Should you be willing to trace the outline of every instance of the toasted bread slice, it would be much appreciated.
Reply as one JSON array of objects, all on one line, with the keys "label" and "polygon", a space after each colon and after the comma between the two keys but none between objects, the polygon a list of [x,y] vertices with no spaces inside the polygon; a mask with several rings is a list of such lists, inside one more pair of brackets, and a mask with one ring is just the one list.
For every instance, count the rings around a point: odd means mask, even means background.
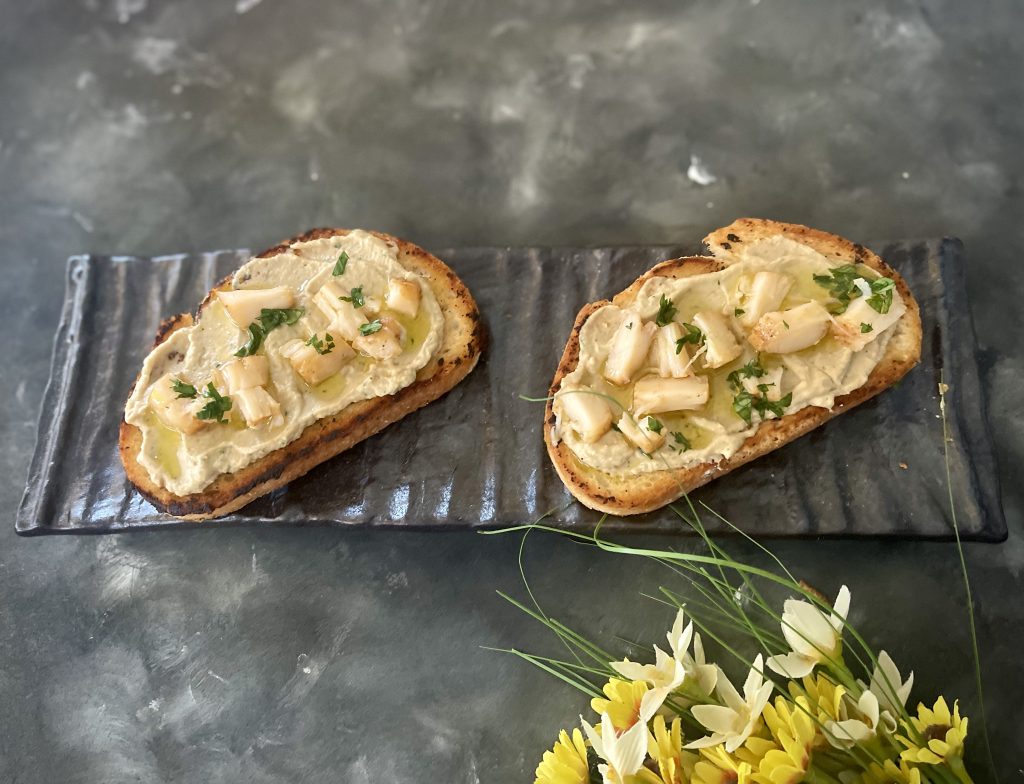
[{"label": "toasted bread slice", "polygon": [[[428,252],[411,243],[374,231],[375,235],[398,246],[398,261],[407,269],[418,274],[431,288],[444,315],[445,338],[427,364],[419,371],[413,383],[394,394],[353,403],[336,414],[320,419],[305,428],[298,438],[233,473],[222,474],[201,492],[180,497],[155,484],[137,459],[143,443],[140,429],[121,420],[119,441],[120,456],[129,480],[154,506],[176,517],[198,521],[225,515],[282,486],[446,393],[462,380],[475,366],[487,341],[478,308],[468,289],[449,267]],[[347,234],[346,229],[316,229],[259,254],[260,258],[271,257],[287,250],[291,244]],[[159,345],[177,330],[194,323],[190,313],[168,318],[160,327],[154,345]],[[200,306],[200,312],[212,301],[214,291],[230,288],[231,276],[220,282]]]},{"label": "toasted bread slice", "polygon": [[902,277],[867,248],[831,234],[802,226],[759,219],[741,219],[710,234],[703,241],[713,256],[680,258],[659,263],[610,301],[591,302],[579,312],[550,389],[549,396],[556,394],[563,378],[577,367],[580,350],[579,338],[582,327],[593,313],[608,303],[626,307],[634,301],[643,283],[653,276],[679,278],[717,271],[736,261],[735,250],[742,244],[780,235],[804,244],[839,264],[862,263],[893,280],[908,309],[895,327],[881,360],[861,387],[836,399],[834,408],[807,407],[781,418],[764,421],[730,458],[715,462],[705,462],[692,467],[657,471],[636,475],[614,475],[583,464],[564,441],[555,441],[555,417],[550,398],[546,407],[544,436],[549,456],[566,487],[581,502],[592,509],[616,515],[631,515],[655,510],[746,463],[784,445],[893,385],[919,362],[922,336],[919,308]]}]

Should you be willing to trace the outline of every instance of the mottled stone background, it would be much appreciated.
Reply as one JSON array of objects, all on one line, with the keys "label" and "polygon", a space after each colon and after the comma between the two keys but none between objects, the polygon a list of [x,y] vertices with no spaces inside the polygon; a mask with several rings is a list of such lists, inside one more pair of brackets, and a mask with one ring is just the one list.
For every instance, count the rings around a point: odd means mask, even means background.
[{"label": "mottled stone background", "polygon": [[[399,234],[431,248],[469,244],[697,243],[706,231],[746,213],[803,222],[866,240],[958,234],[970,257],[969,280],[1011,531],[1007,544],[966,547],[976,592],[992,737],[1004,781],[1021,779],[1022,608],[1021,462],[1024,451],[1021,281],[1024,13],[1019,2],[732,0],[680,3],[237,0],[0,0],[0,257],[5,305],[0,311],[0,501],[6,514],[0,536],[0,780],[7,782],[524,782],[557,729],[586,707],[580,696],[515,660],[479,646],[551,647],[539,629],[493,594],[494,588],[520,593],[515,538],[322,530],[201,530],[114,537],[18,540],[13,532],[62,292],[64,258],[73,252],[158,253],[243,246],[261,247],[314,225],[367,226]],[[854,621],[918,674],[916,697],[960,695],[977,741],[980,729],[956,551],[949,544],[788,542],[776,548],[802,576],[831,593],[845,579],[854,591]],[[546,607],[597,635],[653,640],[670,621],[665,610],[638,595],[668,576],[558,539],[536,535],[528,547],[527,568]]]}]

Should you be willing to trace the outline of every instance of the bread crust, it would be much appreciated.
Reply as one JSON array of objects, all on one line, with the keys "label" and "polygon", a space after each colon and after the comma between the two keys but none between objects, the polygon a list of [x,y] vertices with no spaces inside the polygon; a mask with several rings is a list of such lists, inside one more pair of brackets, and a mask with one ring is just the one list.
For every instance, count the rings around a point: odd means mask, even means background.
[{"label": "bread crust", "polygon": [[[611,514],[625,516],[652,511],[765,454],[788,443],[893,385],[919,362],[922,336],[919,306],[902,277],[870,250],[843,238],[804,226],[746,217],[709,234],[704,241],[712,256],[678,258],[657,265],[612,299],[586,304],[578,315],[550,388],[543,431],[549,457],[568,490],[586,507]],[[838,263],[860,262],[893,280],[908,309],[897,324],[881,360],[861,387],[836,399],[832,410],[811,406],[761,424],[730,458],[718,462],[708,461],[692,467],[657,471],[637,476],[607,473],[582,464],[564,441],[555,443],[554,433],[555,419],[551,397],[556,394],[563,378],[575,369],[579,360],[581,329],[592,314],[609,303],[624,307],[634,302],[643,283],[654,276],[681,278],[719,270],[735,262],[734,253],[737,245],[780,235],[799,241]]]},{"label": "bread crust", "polygon": [[[122,419],[119,435],[119,451],[126,475],[139,492],[159,509],[182,519],[198,521],[226,515],[281,487],[449,391],[472,371],[486,345],[486,336],[479,310],[469,290],[449,267],[419,246],[380,232],[371,233],[398,246],[398,261],[407,269],[420,275],[436,296],[446,323],[443,341],[412,384],[391,395],[353,403],[336,414],[317,420],[286,446],[265,455],[237,472],[221,474],[201,492],[180,497],[155,484],[137,459],[142,445],[142,431]],[[348,229],[317,228],[257,255],[260,259],[286,252],[295,243],[348,234]],[[195,323],[191,314],[180,314],[162,322],[153,345],[159,345],[177,330]],[[198,312],[208,307],[216,291],[231,287],[230,275],[209,292]]]}]

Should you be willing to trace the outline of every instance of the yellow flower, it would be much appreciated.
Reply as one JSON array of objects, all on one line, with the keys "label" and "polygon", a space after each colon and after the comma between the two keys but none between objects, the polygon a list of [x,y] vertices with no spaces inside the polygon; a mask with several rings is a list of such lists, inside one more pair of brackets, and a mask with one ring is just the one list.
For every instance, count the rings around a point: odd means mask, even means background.
[{"label": "yellow flower", "polygon": [[922,779],[919,769],[909,767],[905,761],[901,761],[899,765],[888,759],[881,767],[873,761],[857,780],[861,784],[921,784]]},{"label": "yellow flower", "polygon": [[846,691],[844,687],[833,682],[823,675],[805,676],[802,680],[802,685],[790,680],[789,687],[790,693],[794,699],[804,696],[819,720],[823,725],[827,721],[837,721],[843,718],[841,714],[841,704]]},{"label": "yellow flower", "polygon": [[763,717],[778,747],[765,753],[759,764],[754,779],[759,784],[797,784],[803,780],[810,766],[812,750],[817,740],[817,728],[810,714],[810,704],[805,697],[797,697],[794,704],[779,696],[773,705],[766,706]]},{"label": "yellow flower", "polygon": [[561,731],[552,750],[545,752],[542,759],[535,772],[535,784],[586,784],[589,780],[587,750],[583,735],[579,729],[573,729],[571,737],[565,730]]},{"label": "yellow flower", "polygon": [[[917,735],[921,738],[924,746],[904,735],[898,735],[897,740],[907,748],[900,755],[904,761],[926,764],[941,764],[951,758],[962,758],[964,741],[967,735],[968,719],[959,715],[958,702],[955,701],[952,714],[943,697],[939,697],[933,708],[929,709],[922,704],[918,705],[916,718],[911,716],[910,723]],[[904,721],[904,728],[910,736],[909,728]]]},{"label": "yellow flower", "polygon": [[663,784],[684,784],[692,778],[694,765],[699,758],[698,755],[682,749],[681,721],[678,717],[673,720],[670,729],[666,724],[665,718],[659,715],[654,717],[652,724],[653,733],[648,740],[648,755],[656,762]]},{"label": "yellow flower", "polygon": [[690,784],[750,784],[752,780],[752,767],[750,763],[741,761],[734,756],[725,751],[722,744],[709,748],[702,748],[700,752],[702,759],[696,762]]},{"label": "yellow flower", "polygon": [[593,698],[591,704],[593,710],[598,714],[608,713],[616,730],[620,732],[627,730],[639,719],[641,700],[649,688],[646,682],[640,681],[629,682],[620,679],[612,678],[602,689],[607,698]]}]

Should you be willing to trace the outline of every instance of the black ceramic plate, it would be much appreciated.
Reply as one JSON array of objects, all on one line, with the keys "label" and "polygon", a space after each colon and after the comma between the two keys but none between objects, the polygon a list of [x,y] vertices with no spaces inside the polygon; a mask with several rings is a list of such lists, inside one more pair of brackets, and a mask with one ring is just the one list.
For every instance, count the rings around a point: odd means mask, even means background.
[{"label": "black ceramic plate", "polygon": [[[518,395],[544,396],[578,309],[586,302],[615,294],[656,262],[694,251],[683,247],[626,248],[465,248],[439,252],[475,294],[490,332],[490,347],[476,370],[452,392],[274,494],[206,527],[241,523],[328,524],[447,530],[495,527],[530,521],[552,508],[556,525],[573,530],[591,530],[599,516],[572,501],[548,461],[540,433],[544,407]],[[882,256],[903,274],[921,304],[924,326],[923,362],[896,387],[787,446],[701,489],[693,495],[754,535],[943,538],[951,536],[937,383],[942,368],[948,385],[953,493],[964,538],[997,542],[1007,536],[975,355],[975,336],[965,296],[962,245],[954,240],[894,243],[881,247]],[[69,259],[68,284],[36,448],[16,526],[21,534],[90,533],[195,525],[161,514],[135,492],[124,476],[115,447],[123,403],[161,318],[195,308],[211,286],[249,257],[245,250],[152,258],[80,256]],[[640,517],[607,521],[605,531],[677,532],[684,528],[670,509]]]}]

